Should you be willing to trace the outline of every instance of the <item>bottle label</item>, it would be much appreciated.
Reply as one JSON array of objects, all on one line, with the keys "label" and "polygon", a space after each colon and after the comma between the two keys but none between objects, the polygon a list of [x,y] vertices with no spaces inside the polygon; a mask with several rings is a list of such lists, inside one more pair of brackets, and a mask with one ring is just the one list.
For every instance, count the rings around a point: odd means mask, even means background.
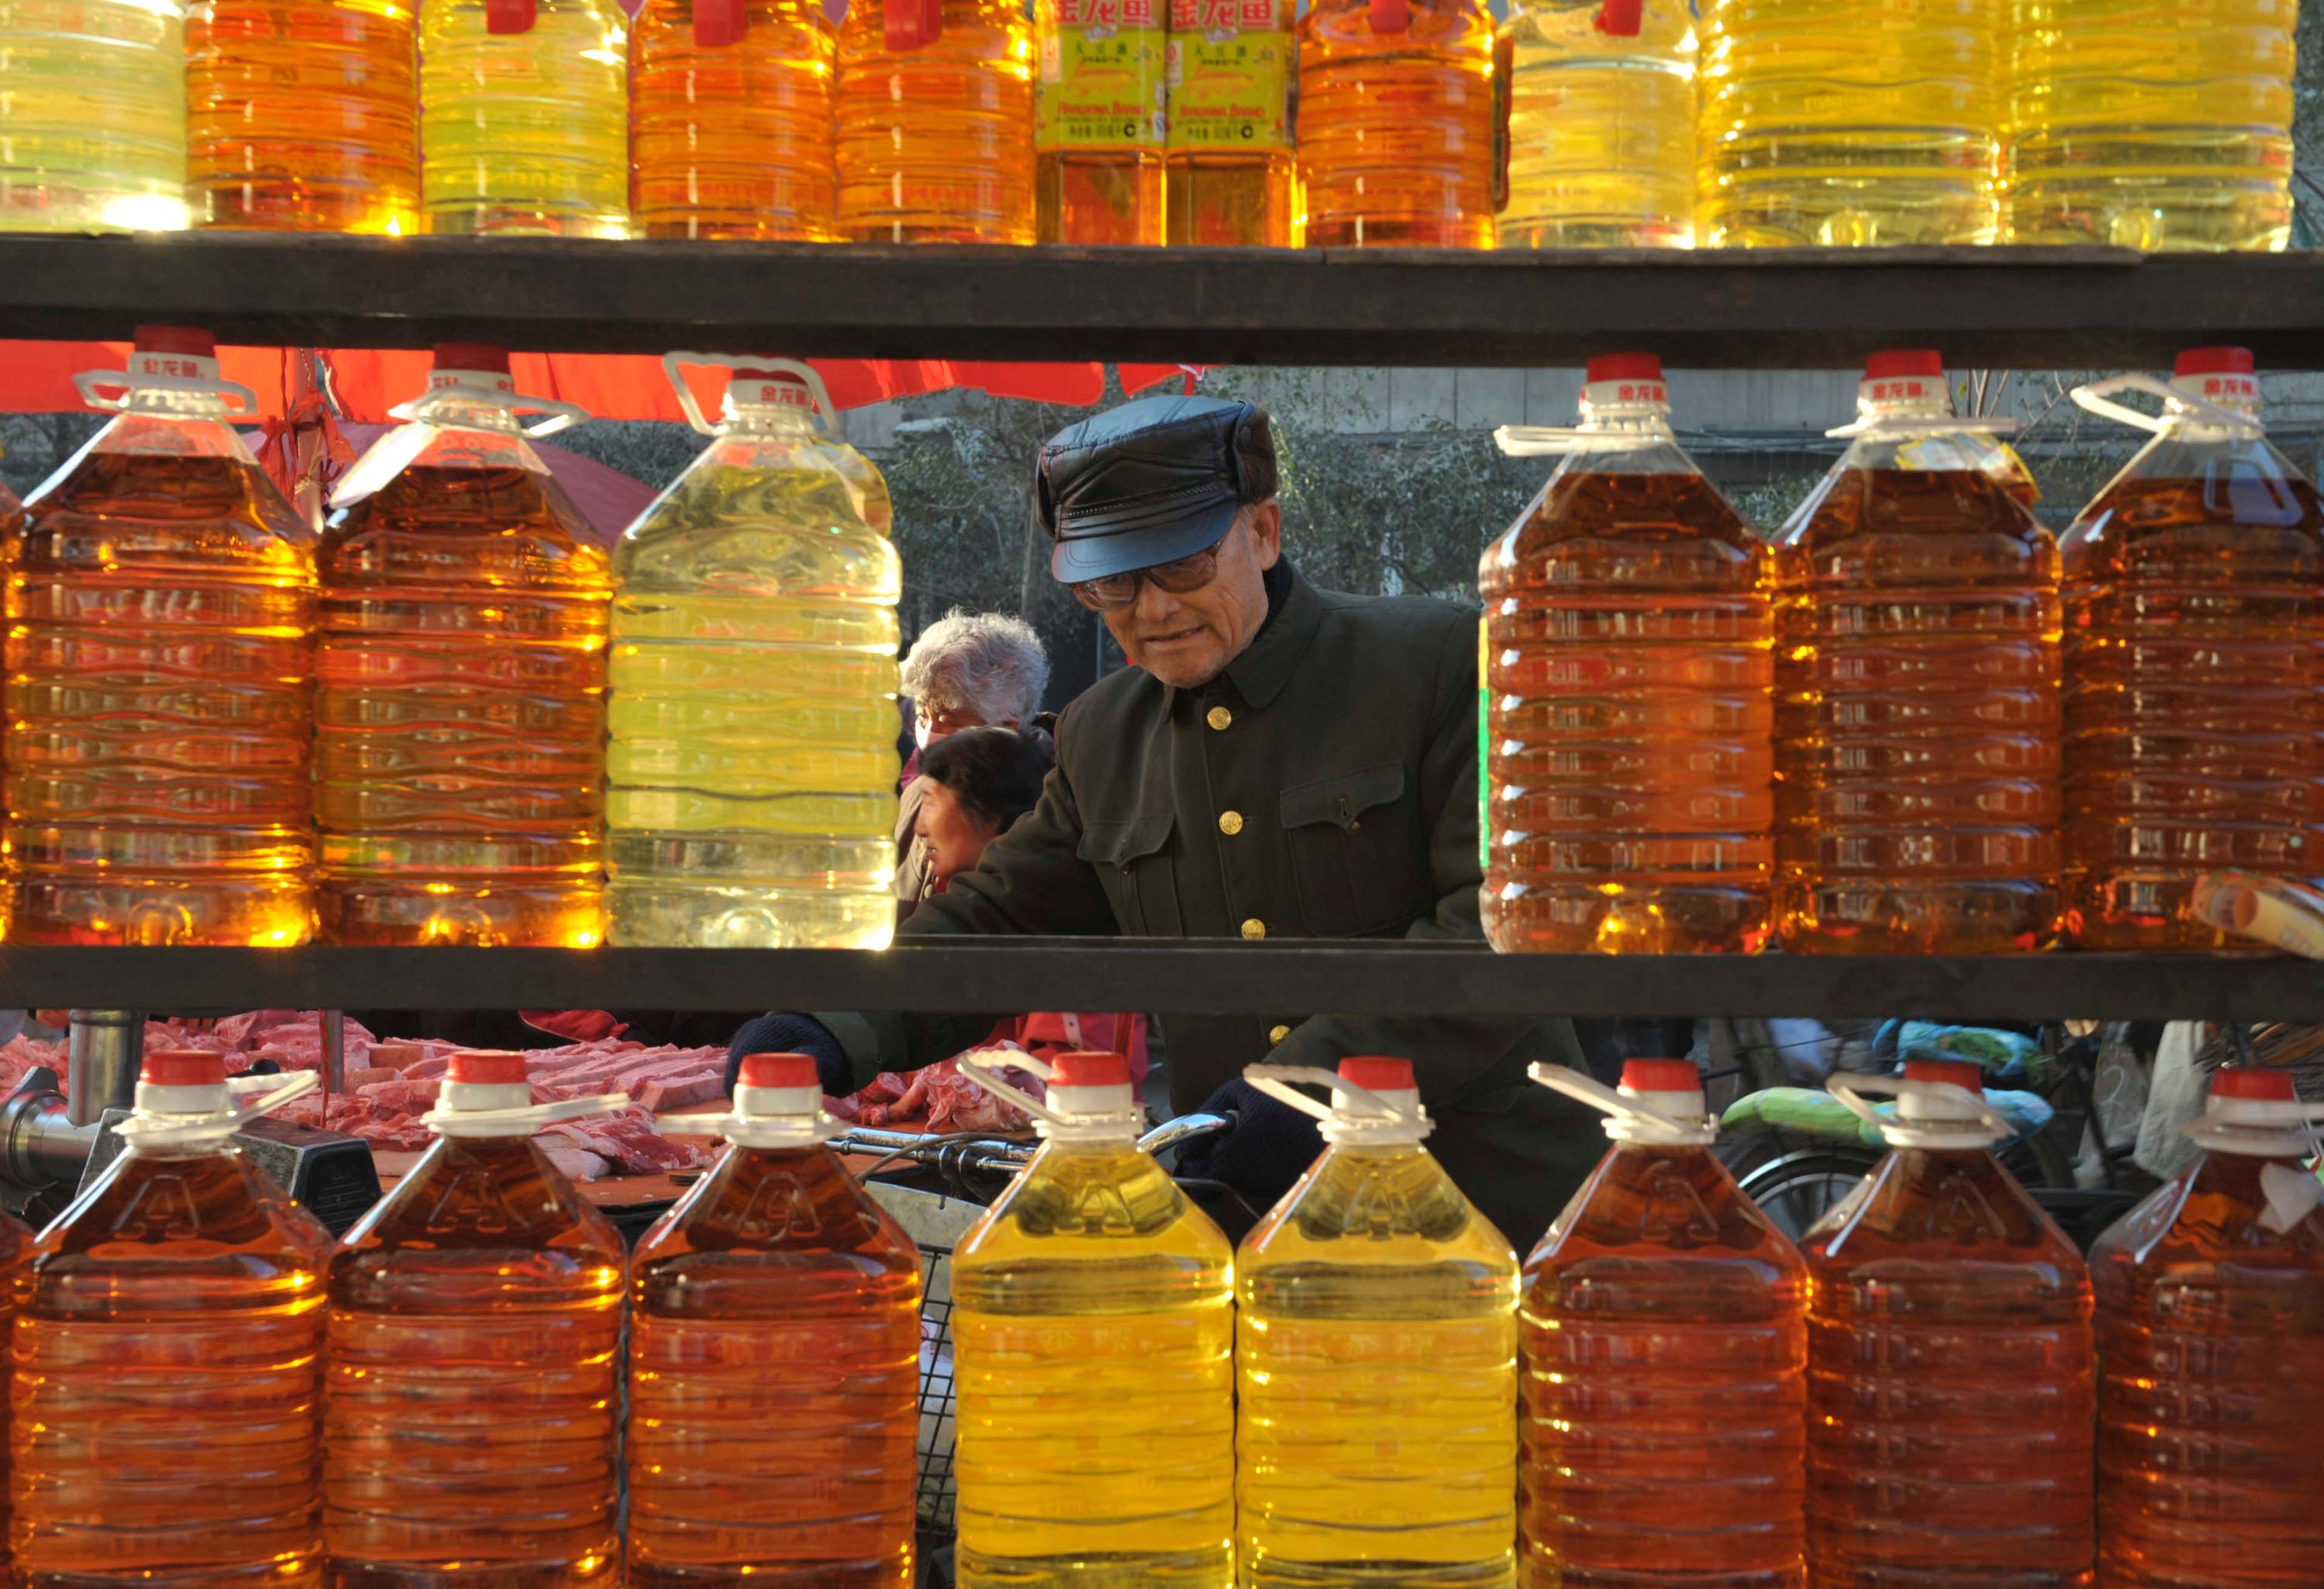
[{"label": "bottle label", "polygon": [[1166,32],[1159,9],[1166,0],[1042,0],[1036,147],[1159,147],[1165,137],[1164,61]]},{"label": "bottle label", "polygon": [[1167,146],[1173,149],[1286,151],[1293,147],[1288,111],[1289,94],[1296,57],[1289,6],[1281,0],[1171,0],[1167,62],[1168,109]]}]

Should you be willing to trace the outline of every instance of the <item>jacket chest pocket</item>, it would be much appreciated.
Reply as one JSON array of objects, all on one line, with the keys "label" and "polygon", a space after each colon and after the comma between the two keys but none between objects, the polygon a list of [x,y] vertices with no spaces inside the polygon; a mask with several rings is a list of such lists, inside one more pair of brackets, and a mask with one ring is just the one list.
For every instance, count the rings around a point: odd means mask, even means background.
[{"label": "jacket chest pocket", "polygon": [[1126,936],[1180,937],[1181,928],[1172,860],[1167,852],[1174,824],[1174,814],[1166,810],[1117,821],[1085,821],[1076,849],[1077,857],[1093,868],[1111,904],[1120,931]]},{"label": "jacket chest pocket", "polygon": [[1387,762],[1286,790],[1280,799],[1280,817],[1292,858],[1305,925],[1312,936],[1357,936],[1403,923],[1429,910],[1434,903],[1425,836],[1420,830],[1416,800],[1406,798],[1406,777],[1402,762]]}]

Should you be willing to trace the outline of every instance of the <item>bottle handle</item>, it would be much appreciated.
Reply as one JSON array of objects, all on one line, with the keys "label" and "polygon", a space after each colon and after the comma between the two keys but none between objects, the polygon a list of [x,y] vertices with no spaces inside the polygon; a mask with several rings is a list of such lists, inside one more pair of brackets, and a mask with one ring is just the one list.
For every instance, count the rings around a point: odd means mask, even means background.
[{"label": "bottle handle", "polygon": [[439,410],[448,407],[494,406],[513,414],[528,412],[549,416],[536,424],[516,427],[527,439],[543,439],[590,417],[587,411],[576,404],[462,383],[437,385],[389,411],[390,417],[409,421],[431,422]]},{"label": "bottle handle", "polygon": [[761,369],[795,378],[805,388],[820,429],[828,439],[838,440],[844,437],[838,413],[818,373],[804,362],[788,358],[673,351],[663,356],[663,368],[687,423],[701,435],[716,435],[716,428],[706,416],[681,371],[687,366],[722,368],[730,372]]},{"label": "bottle handle", "polygon": [[[1900,1146],[1930,1145],[1910,1140],[1915,1136],[1969,1136],[1982,1130],[1989,1144],[2016,1136],[2016,1128],[1989,1104],[1981,1093],[1950,1083],[1884,1075],[1860,1075],[1843,1081],[1836,1077],[1826,1081],[1826,1091],[1866,1123],[1873,1125],[1888,1141]],[[1930,1096],[1956,1096],[1969,1100],[1977,1111],[1974,1119],[1906,1122],[1900,1115],[1883,1115],[1860,1095],[1867,1092],[1900,1097],[1914,1090]]]},{"label": "bottle handle", "polygon": [[1610,1117],[1605,1129],[1614,1140],[1664,1145],[1705,1145],[1716,1140],[1718,1122],[1708,1114],[1693,1124],[1639,1107],[1632,1099],[1591,1076],[1563,1067],[1536,1061],[1528,1067],[1527,1076],[1534,1082],[1596,1108]]},{"label": "bottle handle", "polygon": [[[103,411],[125,412],[138,390],[154,390],[223,396],[239,402],[239,406],[227,409],[228,416],[242,415],[255,418],[260,411],[254,390],[242,383],[189,376],[147,374],[131,375],[127,371],[88,371],[74,374],[71,381],[85,405]],[[117,399],[98,396],[99,388],[120,387],[123,393]]]},{"label": "bottle handle", "polygon": [[1302,1093],[1292,1084],[1324,1087],[1346,1096],[1363,1106],[1366,1115],[1386,1123],[1417,1125],[1421,1118],[1396,1108],[1377,1093],[1342,1078],[1334,1072],[1316,1067],[1281,1066],[1260,1063],[1245,1067],[1243,1077],[1263,1094],[1295,1108],[1318,1121],[1327,1122],[1342,1118],[1341,1112]]},{"label": "bottle handle", "polygon": [[[980,1086],[1016,1106],[1033,1119],[1057,1126],[1072,1123],[1068,1119],[1049,1109],[1046,1104],[1000,1078],[997,1074],[964,1055],[955,1060],[958,1069]],[[1035,1066],[1025,1066],[1028,1070],[1035,1070]]]},{"label": "bottle handle", "polygon": [[273,1111],[318,1088],[322,1078],[317,1071],[298,1071],[288,1076],[268,1075],[229,1078],[226,1084],[229,1096],[256,1095],[221,1115],[198,1116],[189,1119],[134,1115],[116,1125],[117,1134],[133,1144],[186,1145],[228,1138],[252,1119]]},{"label": "bottle handle", "polygon": [[1871,434],[1900,438],[1961,433],[2004,437],[2014,435],[2020,422],[2012,416],[1950,416],[1932,418],[1866,415],[1841,426],[1829,429],[1823,433],[1828,439],[1848,439]]},{"label": "bottle handle", "polygon": [[[2174,421],[2190,420],[2243,436],[2263,436],[2265,430],[2250,416],[2189,394],[2142,373],[2126,373],[2073,388],[2069,395],[2078,406],[2092,413],[2152,434],[2160,434],[2174,426]],[[2160,398],[2165,406],[2162,415],[2152,415],[2109,400],[2109,393],[2136,391]]]}]

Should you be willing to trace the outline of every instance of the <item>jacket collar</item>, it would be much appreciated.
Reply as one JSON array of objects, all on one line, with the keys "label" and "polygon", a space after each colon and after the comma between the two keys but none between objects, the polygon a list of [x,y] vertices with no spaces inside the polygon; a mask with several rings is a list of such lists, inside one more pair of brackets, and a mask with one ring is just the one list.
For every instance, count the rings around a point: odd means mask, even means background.
[{"label": "jacket collar", "polygon": [[[1315,591],[1296,574],[1286,558],[1279,562],[1286,586],[1280,604],[1246,650],[1229,663],[1222,675],[1250,707],[1264,709],[1281,692],[1321,624],[1325,609]],[[1190,693],[1198,696],[1218,688],[1218,679]],[[1175,707],[1179,691],[1170,687],[1167,691],[1168,705]]]}]

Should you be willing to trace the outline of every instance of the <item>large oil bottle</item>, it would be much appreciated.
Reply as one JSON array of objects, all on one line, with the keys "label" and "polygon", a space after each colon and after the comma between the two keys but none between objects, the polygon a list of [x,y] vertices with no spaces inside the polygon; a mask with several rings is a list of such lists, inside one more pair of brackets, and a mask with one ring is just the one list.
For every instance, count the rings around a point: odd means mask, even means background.
[{"label": "large oil bottle", "polygon": [[189,113],[188,197],[198,226],[413,236],[419,229],[418,61],[412,0],[195,0],[186,20],[186,89]]},{"label": "large oil bottle", "polygon": [[1692,246],[1695,236],[1698,37],[1692,5],[1682,0],[1514,0],[1499,31],[1511,63],[1508,199],[1497,226],[1499,247]]},{"label": "large oil bottle", "polygon": [[1038,241],[1084,245],[1161,245],[1165,240],[1165,61],[1168,0],[1036,0],[1036,231]]},{"label": "large oil bottle", "polygon": [[2092,1584],[2093,1371],[2090,1279],[2080,1253],[1990,1151],[2012,1129],[1984,1102],[1976,1064],[1932,1059],[1906,1064],[1895,1115],[1878,1122],[1890,1150],[1859,1186],[1810,1228],[1802,1243],[1810,1275],[1806,1507],[1810,1589],[1858,1589],[1867,1584],[2085,1589]]},{"label": "large oil bottle", "polygon": [[2324,1413],[2324,1190],[2309,1167],[2323,1108],[2300,1104],[2289,1072],[2234,1067],[2214,1072],[2205,1114],[2187,1128],[2205,1154],[2103,1234],[2090,1252],[2100,1363],[2098,1446],[2101,1582],[2112,1589],[2174,1589],[2198,1584],[2291,1589],[2324,1582],[2324,1517],[2319,1517],[2316,1432]]},{"label": "large oil bottle", "polygon": [[1929,245],[1991,243],[1999,226],[1997,177],[2006,0],[1703,0],[1698,233],[1705,246]]},{"label": "large oil bottle", "polygon": [[420,0],[422,199],[428,230],[439,235],[519,234],[619,238],[629,236],[628,15],[617,0]]},{"label": "large oil bottle", "polygon": [[638,10],[631,34],[632,213],[642,236],[821,242],[835,236],[833,103],[836,32],[815,0],[651,0]]},{"label": "large oil bottle", "polygon": [[[1245,1589],[1293,1589],[1296,1586],[1505,1589],[1513,1584],[1517,1261],[1506,1239],[1471,1206],[1421,1142],[1430,1129],[1407,1059],[1350,1057],[1333,1072],[1261,1066],[1245,1073],[1257,1085],[1319,1118],[1327,1150],[1240,1245],[1236,1260],[1238,1583]],[[1334,1086],[1328,1110],[1289,1089],[1290,1082]]]},{"label": "large oil bottle", "polygon": [[[2202,921],[2186,909],[2198,878],[2219,867],[2300,880],[2315,875],[2324,807],[2324,688],[2314,661],[2324,651],[2324,507],[2314,485],[2264,438],[2251,353],[2238,347],[2183,352],[2167,388],[2144,376],[2117,377],[2075,392],[2083,406],[2154,432],[2154,438],[2084,510],[2061,541],[2065,577],[2065,853],[2068,932],[2078,946],[2120,950],[2218,949],[2249,943]],[[2107,401],[2105,393],[2128,389],[2162,396],[2160,418]]]},{"label": "large oil bottle", "polygon": [[1956,419],[1935,352],[1906,350],[1873,356],[1859,388],[1859,420],[1831,434],[1852,438],[1850,447],[1778,535],[1777,917],[1784,947],[1807,952],[1973,954],[2038,949],[2054,937],[2060,912],[2060,563],[2056,544],[2014,490],[1996,434],[2005,422]]},{"label": "large oil bottle", "polygon": [[1298,59],[1293,0],[1171,0],[1167,52],[1167,241],[1173,245],[1296,247],[1301,236],[1290,98]]},{"label": "large oil bottle", "polygon": [[248,1116],[308,1091],[314,1076],[254,1078],[272,1095],[238,1109],[217,1052],[155,1050],[144,1054],[133,1116],[118,1128],[126,1148],[38,1239],[14,1288],[10,1466],[12,1583],[21,1589],[226,1589],[230,1585],[321,1589],[323,1572],[317,1482],[317,1433],[323,1353],[324,1272],[332,1241],[319,1223],[284,1195],[233,1140]]},{"label": "large oil bottle", "polygon": [[2292,217],[2293,79],[2298,0],[2003,0],[2014,21],[2004,166],[2005,241],[2032,244],[2107,243],[2155,251],[2281,250],[2289,243]]},{"label": "large oil bottle", "polygon": [[[395,412],[410,421],[382,439],[337,485],[318,559],[322,594],[317,651],[318,910],[324,937],[339,943],[590,946],[602,940],[601,815],[609,562],[595,533],[526,441],[580,411],[515,393],[504,349],[447,344],[438,348],[429,392]],[[528,408],[554,417],[527,431],[515,416]]]},{"label": "large oil bottle", "polygon": [[825,1143],[833,1132],[811,1058],[765,1053],[742,1059],[731,1117],[722,1125],[731,1145],[715,1168],[641,1240],[630,1266],[632,1309],[628,1388],[628,1589],[693,1589],[726,1583],[797,1589],[908,1589],[912,1584],[921,1283],[918,1249]]},{"label": "large oil bottle", "polygon": [[[0,1341],[11,1341],[26,1289],[23,1280],[34,1246],[34,1233],[15,1216],[0,1212]],[[13,1531],[7,1484],[0,1483],[0,1550],[13,1549]],[[10,1451],[12,1429],[6,1398],[0,1398],[0,1453]],[[12,1374],[10,1356],[0,1356],[0,1374]]]},{"label": "large oil bottle", "polygon": [[[844,440],[819,378],[794,361],[715,361],[754,365],[735,370],[715,440],[624,534],[615,551],[606,783],[609,931],[616,944],[676,947],[887,947],[894,930],[894,738],[900,560],[888,538],[890,502],[879,472]],[[674,372],[682,400],[692,411],[692,393]]]},{"label": "large oil bottle", "polygon": [[5,139],[0,142],[0,231],[92,231],[174,230],[188,225],[184,14],[178,0],[0,0],[0,103],[5,103]]},{"label": "large oil bottle", "polygon": [[617,1584],[622,1563],[615,1530],[617,1418],[625,1256],[622,1237],[531,1139],[541,1124],[626,1102],[622,1096],[534,1106],[521,1053],[468,1053],[451,1057],[435,1110],[423,1118],[438,1135],[418,1164],[347,1233],[329,1263],[322,1488],[327,1545],[337,1589],[571,1589]]},{"label": "large oil bottle", "polygon": [[1495,242],[1496,171],[1495,43],[1491,17],[1475,0],[1314,0],[1299,22],[1297,150],[1305,205],[1305,241],[1310,246],[1409,246],[1489,249]]},{"label": "large oil bottle", "polygon": [[865,0],[851,5],[840,34],[836,104],[839,235],[847,241],[1030,244],[1035,238],[1033,43],[1031,28],[1018,0]]},{"label": "large oil bottle", "polygon": [[1069,1053],[1056,1059],[1045,1106],[1030,1103],[1047,1141],[956,1249],[952,1270],[958,1427],[956,1565],[960,1589],[1228,1589],[1234,1580],[1233,1253],[1223,1234],[1136,1142],[1141,1116],[1121,1055]]},{"label": "large oil bottle", "polygon": [[249,389],[221,381],[210,335],[181,327],[140,327],[128,372],[79,376],[85,398],[117,416],[31,497],[19,532],[0,547],[6,575],[7,843],[19,887],[13,936],[20,942],[281,947],[306,942],[312,932],[309,695],[316,593],[314,533],[255,463],[230,420],[257,409]]},{"label": "large oil bottle", "polygon": [[1803,1583],[1803,1475],[1807,1274],[1797,1251],[1743,1192],[1712,1148],[1717,1122],[1705,1113],[1702,1077],[1688,1060],[1628,1059],[1617,1095],[1575,1072],[1539,1070],[1543,1082],[1607,1111],[1611,1148],[1526,1261],[1522,1301],[1520,1557],[1524,1589],[1800,1589]]},{"label": "large oil bottle", "polygon": [[1590,362],[1579,430],[1503,430],[1505,449],[1566,455],[1536,499],[1480,559],[1480,587],[1487,605],[1480,674],[1486,801],[1485,929],[1497,948],[1545,952],[1741,952],[1757,948],[1767,930],[1772,857],[1773,587],[1771,553],[1675,442],[1658,358],[1613,354]]}]

